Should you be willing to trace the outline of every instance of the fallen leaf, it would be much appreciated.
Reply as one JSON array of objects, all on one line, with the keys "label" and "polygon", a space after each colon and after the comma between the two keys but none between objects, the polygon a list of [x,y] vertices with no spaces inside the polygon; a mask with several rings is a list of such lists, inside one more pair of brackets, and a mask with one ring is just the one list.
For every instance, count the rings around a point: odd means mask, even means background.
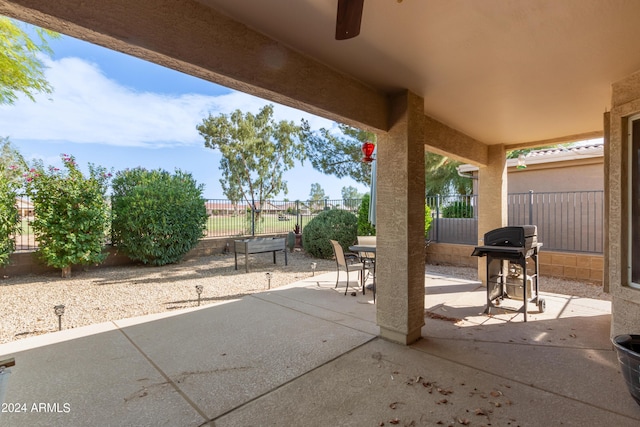
[{"label": "fallen leaf", "polygon": [[466,419],[462,419],[458,418],[458,422],[463,425],[468,425],[470,424],[470,420]]},{"label": "fallen leaf", "polygon": [[390,425],[391,424],[399,424],[400,420],[397,418],[393,418],[395,419],[389,420]]},{"label": "fallen leaf", "polygon": [[483,409],[479,408],[476,408],[474,412],[476,416],[477,415],[479,416],[486,415],[486,413]]},{"label": "fallen leaf", "polygon": [[436,403],[439,404],[444,404],[448,403],[448,400],[446,399],[441,399],[441,400]]},{"label": "fallen leaf", "polygon": [[499,397],[503,395],[503,393],[499,391],[493,390],[495,391],[491,391],[490,394],[493,397]]},{"label": "fallen leaf", "polygon": [[396,409],[397,405],[398,402],[394,402],[392,403],[388,406],[392,409]]},{"label": "fallen leaf", "polygon": [[576,334],[570,334],[569,336],[572,338],[576,338],[577,337]]},{"label": "fallen leaf", "polygon": [[446,395],[452,394],[453,392],[454,391],[438,388],[437,387],[437,391],[441,394]]}]

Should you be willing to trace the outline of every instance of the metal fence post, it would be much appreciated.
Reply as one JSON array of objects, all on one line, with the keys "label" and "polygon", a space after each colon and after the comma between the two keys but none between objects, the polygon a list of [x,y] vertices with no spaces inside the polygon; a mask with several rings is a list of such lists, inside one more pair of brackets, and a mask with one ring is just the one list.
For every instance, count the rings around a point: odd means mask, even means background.
[{"label": "metal fence post", "polygon": [[533,225],[533,190],[529,190],[529,225]]},{"label": "metal fence post", "polygon": [[440,194],[436,194],[436,213],[435,220],[436,224],[435,231],[436,231],[435,236],[435,241],[439,243],[439,231],[440,205]]},{"label": "metal fence post", "polygon": [[252,218],[251,219],[251,236],[254,237],[255,237],[255,204],[252,204],[251,211]]}]

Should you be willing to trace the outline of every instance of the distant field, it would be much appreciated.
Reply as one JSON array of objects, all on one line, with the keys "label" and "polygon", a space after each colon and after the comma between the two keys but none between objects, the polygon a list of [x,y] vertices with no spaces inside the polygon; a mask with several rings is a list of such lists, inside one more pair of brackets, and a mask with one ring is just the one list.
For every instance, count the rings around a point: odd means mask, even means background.
[{"label": "distant field", "polygon": [[[223,215],[215,215],[207,218],[206,227],[206,237],[239,237],[251,235],[251,226],[250,217],[245,216]],[[255,225],[255,234],[284,234],[294,230],[297,219],[295,215],[285,215],[281,217],[289,220],[283,220],[276,214],[265,214]],[[17,250],[27,250],[36,249],[34,238],[30,224],[30,222],[27,218],[23,218],[21,224],[21,234],[15,237]],[[301,227],[303,227],[316,215],[300,215]]]}]

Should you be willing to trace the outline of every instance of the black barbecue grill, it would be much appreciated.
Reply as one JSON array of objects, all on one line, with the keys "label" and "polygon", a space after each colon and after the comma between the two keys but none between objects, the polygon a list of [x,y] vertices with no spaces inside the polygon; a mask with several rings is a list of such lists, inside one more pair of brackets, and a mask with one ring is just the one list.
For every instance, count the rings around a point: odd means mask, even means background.
[{"label": "black barbecue grill", "polygon": [[[514,311],[523,312],[525,323],[527,319],[527,303],[531,302],[537,305],[540,312],[545,311],[545,301],[539,295],[538,283],[539,273],[538,253],[542,243],[537,242],[537,227],[533,225],[500,227],[484,234],[484,246],[476,246],[471,256],[487,257],[486,263],[487,306],[484,313],[490,314],[490,309],[501,304],[504,299],[523,300],[522,308],[514,309],[504,306],[500,308]],[[528,259],[533,262],[533,272],[527,270]]]}]

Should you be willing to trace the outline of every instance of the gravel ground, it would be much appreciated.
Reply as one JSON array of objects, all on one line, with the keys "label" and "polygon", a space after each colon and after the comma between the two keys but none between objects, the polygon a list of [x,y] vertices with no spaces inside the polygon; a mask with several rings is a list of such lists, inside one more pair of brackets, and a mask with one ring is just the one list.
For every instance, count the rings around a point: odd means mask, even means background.
[{"label": "gravel ground", "polygon": [[[218,255],[193,259],[178,264],[161,267],[139,266],[103,268],[74,273],[71,279],[63,279],[53,275],[33,275],[3,278],[0,282],[0,299],[2,306],[0,317],[0,344],[24,338],[56,331],[58,326],[53,307],[63,303],[66,307],[62,320],[63,328],[71,328],[149,314],[197,306],[196,285],[202,285],[201,305],[205,305],[263,291],[267,288],[266,272],[272,271],[271,287],[276,288],[311,276],[310,262],[317,262],[316,274],[335,271],[335,261],[314,259],[300,252],[289,254],[289,265],[285,268],[280,254],[274,267],[271,254],[258,254],[250,257],[250,273],[244,273],[243,262],[235,272],[233,255]],[[545,277],[539,286],[542,292],[560,293],[599,299],[610,299],[599,286]],[[475,269],[462,267],[427,265],[427,273],[443,274],[476,281],[477,274]]]}]

